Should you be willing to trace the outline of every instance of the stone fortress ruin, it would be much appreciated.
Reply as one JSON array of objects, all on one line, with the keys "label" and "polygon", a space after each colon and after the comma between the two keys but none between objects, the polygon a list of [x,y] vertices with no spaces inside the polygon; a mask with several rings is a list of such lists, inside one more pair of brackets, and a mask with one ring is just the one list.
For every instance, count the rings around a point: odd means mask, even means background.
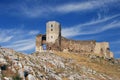
[{"label": "stone fortress ruin", "polygon": [[55,21],[50,21],[46,23],[46,34],[40,34],[36,36],[36,51],[41,52],[46,51],[44,50],[51,51],[59,51],[68,52],[75,53],[90,54],[97,54],[106,58],[113,58],[113,54],[110,50],[109,43],[107,42],[97,42],[94,40],[83,41],[79,40],[71,40],[66,38],[62,36],[61,35],[61,27],[60,23],[59,23]]}]

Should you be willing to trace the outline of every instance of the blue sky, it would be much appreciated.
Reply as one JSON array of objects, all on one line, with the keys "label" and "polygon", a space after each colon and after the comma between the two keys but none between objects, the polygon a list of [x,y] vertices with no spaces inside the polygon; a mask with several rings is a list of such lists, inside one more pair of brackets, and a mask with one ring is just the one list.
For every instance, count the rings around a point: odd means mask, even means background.
[{"label": "blue sky", "polygon": [[26,53],[31,53],[35,51],[35,36],[40,33],[45,34],[46,24],[46,22],[50,20],[54,20],[60,22],[62,27],[62,36],[72,39],[79,40],[95,40],[99,42],[103,42],[105,41],[110,42],[110,48],[113,53],[114,53],[115,57],[116,58],[120,58],[120,0],[0,0],[0,45],[4,47],[11,48],[16,49],[14,50],[20,51]]}]

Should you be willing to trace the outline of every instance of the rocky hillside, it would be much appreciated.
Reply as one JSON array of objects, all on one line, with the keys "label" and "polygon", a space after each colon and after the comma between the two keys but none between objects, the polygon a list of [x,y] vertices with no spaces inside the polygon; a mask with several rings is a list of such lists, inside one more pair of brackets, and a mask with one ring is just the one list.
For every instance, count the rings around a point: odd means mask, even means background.
[{"label": "rocky hillside", "polygon": [[53,52],[46,52],[40,53],[36,52],[29,55],[14,51],[13,49],[0,48],[0,80],[120,80],[120,64],[119,60],[109,59],[105,59],[101,57],[93,55],[78,54],[72,53]]}]

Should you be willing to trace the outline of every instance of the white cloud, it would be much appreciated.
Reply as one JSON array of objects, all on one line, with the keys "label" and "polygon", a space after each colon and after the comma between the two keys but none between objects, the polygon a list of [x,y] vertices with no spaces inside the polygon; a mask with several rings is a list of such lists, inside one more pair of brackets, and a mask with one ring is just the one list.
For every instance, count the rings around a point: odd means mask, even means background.
[{"label": "white cloud", "polygon": [[88,10],[86,11],[91,10],[98,9],[99,8],[109,6],[111,4],[113,4],[117,2],[120,2],[119,0],[101,0],[103,1],[99,0],[88,0],[90,1],[83,2],[69,3],[61,5],[56,7],[55,10],[61,13],[67,13],[79,11],[85,11]]},{"label": "white cloud", "polygon": [[120,55],[120,51],[116,51],[114,52],[116,55]]},{"label": "white cloud", "polygon": [[28,33],[31,35],[36,35],[40,32],[37,30],[33,30]]},{"label": "white cloud", "polygon": [[[79,3],[71,3],[62,5],[57,7],[56,10],[59,12],[63,13],[67,13],[77,11],[81,11],[91,9],[95,9],[99,7],[104,5],[104,3],[103,5],[104,1],[98,1],[100,0],[96,1],[90,1]],[[109,1],[108,0],[108,2],[109,2]],[[98,3],[99,3],[99,4],[98,5]]]},{"label": "white cloud", "polygon": [[25,40],[20,40],[13,43],[7,46],[4,47],[12,48],[18,51],[25,51],[30,50],[35,48],[35,39],[23,39]]},{"label": "white cloud", "polygon": [[0,34],[0,43],[5,42],[11,41],[10,40],[14,37],[12,36],[1,36]]},{"label": "white cloud", "polygon": [[25,43],[27,43],[29,41],[33,41],[33,39],[22,39],[24,40],[19,40],[12,43],[14,44]]},{"label": "white cloud", "polygon": [[112,28],[120,27],[120,21],[119,20],[115,20],[111,22],[105,24],[105,22],[106,22],[113,19],[114,18],[119,17],[120,15],[115,15],[115,16],[103,18],[104,19],[99,19],[95,21],[87,22],[89,23],[79,24],[71,27],[63,28],[62,31],[62,36],[67,37],[71,37],[80,35],[93,34],[99,33]]},{"label": "white cloud", "polygon": [[20,30],[16,29],[0,29],[0,42],[1,44],[4,43],[4,45],[1,45],[1,46],[9,48],[12,48],[16,50],[17,51],[24,51],[31,50],[35,48],[35,35],[39,33],[39,31],[37,30],[28,30],[18,29]]},{"label": "white cloud", "polygon": [[21,46],[16,49],[18,51],[26,51],[31,50],[35,48],[35,45],[34,44],[30,44],[30,43],[26,45],[21,47]]},{"label": "white cloud", "polygon": [[29,17],[36,17],[40,16],[44,14],[44,9],[38,7],[30,8],[26,6],[22,6],[21,11],[23,15],[25,15]]},{"label": "white cloud", "polygon": [[89,0],[90,1],[78,2],[74,3],[76,2],[70,3],[61,4],[50,6],[51,5],[44,6],[42,5],[43,6],[39,5],[35,4],[37,5],[31,7],[26,4],[22,4],[19,10],[21,11],[19,12],[26,16],[34,18],[35,17],[43,17],[44,15],[48,15],[54,13],[54,14],[57,13],[57,14],[60,13],[66,14],[67,13],[73,12],[84,11],[93,10],[103,7],[110,6],[108,5],[113,4],[117,2],[119,3],[119,0],[102,0],[104,1],[98,0],[91,0],[93,1]]},{"label": "white cloud", "polygon": [[118,41],[111,41],[111,44],[120,44],[120,40],[116,40]]},{"label": "white cloud", "polygon": [[[70,4],[67,4],[60,6],[56,8],[57,11],[63,13],[67,13],[75,11],[87,10],[88,9],[93,8],[93,7],[90,3],[86,2],[84,3],[76,3],[72,4],[74,3]],[[89,7],[88,8],[88,6],[89,6]]]},{"label": "white cloud", "polygon": [[100,19],[99,17],[100,17],[100,13],[99,15],[98,20],[93,20],[87,23],[81,24],[76,26],[85,26],[92,25],[105,22],[112,19],[120,16],[120,14],[112,15],[114,16],[105,17]]},{"label": "white cloud", "polygon": [[8,30],[4,30],[0,29],[0,43],[4,42],[8,42],[9,41],[15,36],[11,35],[10,34],[13,30],[12,29]]},{"label": "white cloud", "polygon": [[74,27],[68,28],[63,28],[62,31],[62,36],[67,37],[71,37],[76,36],[80,34],[79,31],[80,33],[80,28],[79,28],[75,26]]}]

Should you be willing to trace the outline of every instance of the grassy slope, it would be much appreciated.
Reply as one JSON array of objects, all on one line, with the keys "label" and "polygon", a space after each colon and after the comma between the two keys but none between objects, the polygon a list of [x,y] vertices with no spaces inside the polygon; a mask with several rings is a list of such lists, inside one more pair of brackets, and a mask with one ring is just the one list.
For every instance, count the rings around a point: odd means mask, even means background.
[{"label": "grassy slope", "polygon": [[54,52],[54,54],[55,54],[62,57],[67,59],[70,58],[76,61],[75,64],[79,64],[87,66],[98,72],[106,74],[112,77],[116,77],[120,79],[120,65],[114,64],[115,65],[109,64],[111,63],[103,59],[99,58],[97,59],[100,61],[95,60],[91,60],[90,58],[86,56],[82,56],[77,54],[66,53],[60,52]]}]

